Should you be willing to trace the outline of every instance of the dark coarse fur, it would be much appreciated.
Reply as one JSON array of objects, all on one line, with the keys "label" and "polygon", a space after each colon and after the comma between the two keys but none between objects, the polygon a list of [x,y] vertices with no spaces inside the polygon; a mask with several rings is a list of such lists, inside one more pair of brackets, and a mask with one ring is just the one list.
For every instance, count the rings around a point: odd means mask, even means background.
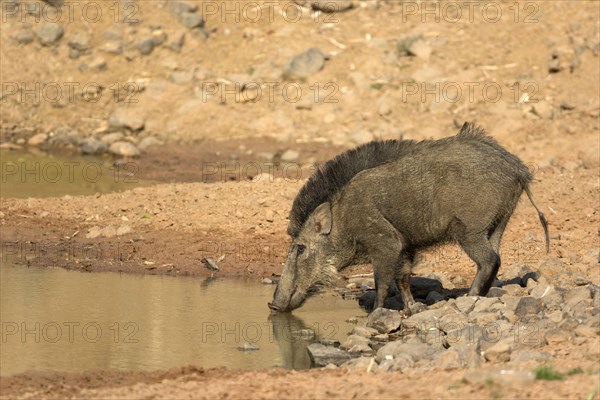
[{"label": "dark coarse fur", "polygon": [[352,178],[362,171],[386,164],[413,152],[420,151],[426,151],[428,147],[445,146],[453,141],[459,141],[470,142],[477,146],[491,146],[511,165],[517,166],[519,180],[523,188],[527,188],[532,176],[526,167],[518,158],[511,154],[498,144],[493,138],[486,136],[483,129],[470,123],[465,123],[459,133],[455,136],[439,140],[424,140],[419,142],[411,140],[390,140],[370,142],[345,152],[328,161],[313,174],[302,188],[294,200],[289,217],[288,234],[293,237],[297,237],[307,219],[320,204],[330,200],[348,184]]}]

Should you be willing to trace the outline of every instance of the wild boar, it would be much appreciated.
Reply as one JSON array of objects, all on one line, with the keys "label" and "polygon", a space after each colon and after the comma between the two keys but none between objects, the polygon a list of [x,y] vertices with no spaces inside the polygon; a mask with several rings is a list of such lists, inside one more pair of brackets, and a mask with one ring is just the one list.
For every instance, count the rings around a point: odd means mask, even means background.
[{"label": "wild boar", "polygon": [[368,262],[372,263],[377,283],[375,308],[383,306],[389,287],[395,280],[406,307],[415,304],[408,283],[416,251],[447,242],[456,242],[477,265],[477,272],[467,294],[485,296],[496,278],[500,263],[499,248],[502,235],[523,191],[535,209],[544,230],[547,252],[549,248],[548,222],[534,202],[529,187],[532,175],[522,161],[502,147],[482,129],[470,123],[465,123],[457,135],[439,140],[397,140],[373,141],[341,154],[327,162],[310,177],[295,198],[289,217],[288,233],[292,238],[283,272],[269,307],[273,312],[290,311],[302,305],[306,298],[323,286],[331,283],[337,272],[350,265]]}]

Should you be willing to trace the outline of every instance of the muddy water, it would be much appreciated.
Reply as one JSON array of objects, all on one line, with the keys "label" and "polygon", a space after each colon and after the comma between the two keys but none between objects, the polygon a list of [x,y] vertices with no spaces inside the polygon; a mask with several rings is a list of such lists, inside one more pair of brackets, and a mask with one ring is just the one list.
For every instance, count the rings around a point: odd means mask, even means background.
[{"label": "muddy water", "polygon": [[68,155],[56,155],[48,154],[38,151],[12,151],[0,150],[1,182],[0,198],[52,197],[67,195],[88,195],[98,193],[104,193],[129,189],[137,186],[151,184],[141,180],[136,177],[139,171],[138,164],[134,161],[122,162],[116,165],[111,157],[99,157]]},{"label": "muddy water", "polygon": [[[84,273],[51,268],[39,269],[13,265],[3,258],[0,270],[0,304],[2,331],[0,359],[0,375],[5,376],[29,370],[74,371],[97,369],[140,370],[156,370],[192,364],[203,367],[227,366],[232,368],[255,369],[276,366],[299,369],[309,368],[309,360],[306,349],[310,341],[299,330],[305,328],[313,329],[318,337],[344,339],[353,325],[344,321],[351,317],[364,314],[354,302],[344,300],[332,295],[313,298],[293,314],[270,319],[266,304],[271,298],[274,286],[235,280],[149,276],[112,273]],[[253,351],[241,351],[237,348],[249,341],[260,349]]]}]

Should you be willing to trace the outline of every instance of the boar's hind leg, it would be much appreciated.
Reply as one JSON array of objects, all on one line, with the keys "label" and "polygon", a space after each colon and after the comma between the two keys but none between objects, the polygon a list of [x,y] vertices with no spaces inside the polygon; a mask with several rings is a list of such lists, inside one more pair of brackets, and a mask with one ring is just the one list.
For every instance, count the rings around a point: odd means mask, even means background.
[{"label": "boar's hind leg", "polygon": [[478,270],[472,284],[468,294],[471,296],[485,296],[489,290],[495,278],[500,265],[500,258],[489,239],[487,233],[475,233],[477,234],[468,233],[464,225],[459,221],[455,221],[452,227],[452,235],[466,253],[476,264]]}]

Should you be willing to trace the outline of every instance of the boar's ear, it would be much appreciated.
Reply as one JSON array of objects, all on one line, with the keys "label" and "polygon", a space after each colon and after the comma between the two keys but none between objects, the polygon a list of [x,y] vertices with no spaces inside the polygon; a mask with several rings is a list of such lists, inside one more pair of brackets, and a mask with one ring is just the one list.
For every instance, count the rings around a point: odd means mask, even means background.
[{"label": "boar's ear", "polygon": [[332,218],[331,207],[329,202],[325,202],[317,207],[314,212],[315,229],[316,233],[326,235],[330,233],[332,226]]}]

